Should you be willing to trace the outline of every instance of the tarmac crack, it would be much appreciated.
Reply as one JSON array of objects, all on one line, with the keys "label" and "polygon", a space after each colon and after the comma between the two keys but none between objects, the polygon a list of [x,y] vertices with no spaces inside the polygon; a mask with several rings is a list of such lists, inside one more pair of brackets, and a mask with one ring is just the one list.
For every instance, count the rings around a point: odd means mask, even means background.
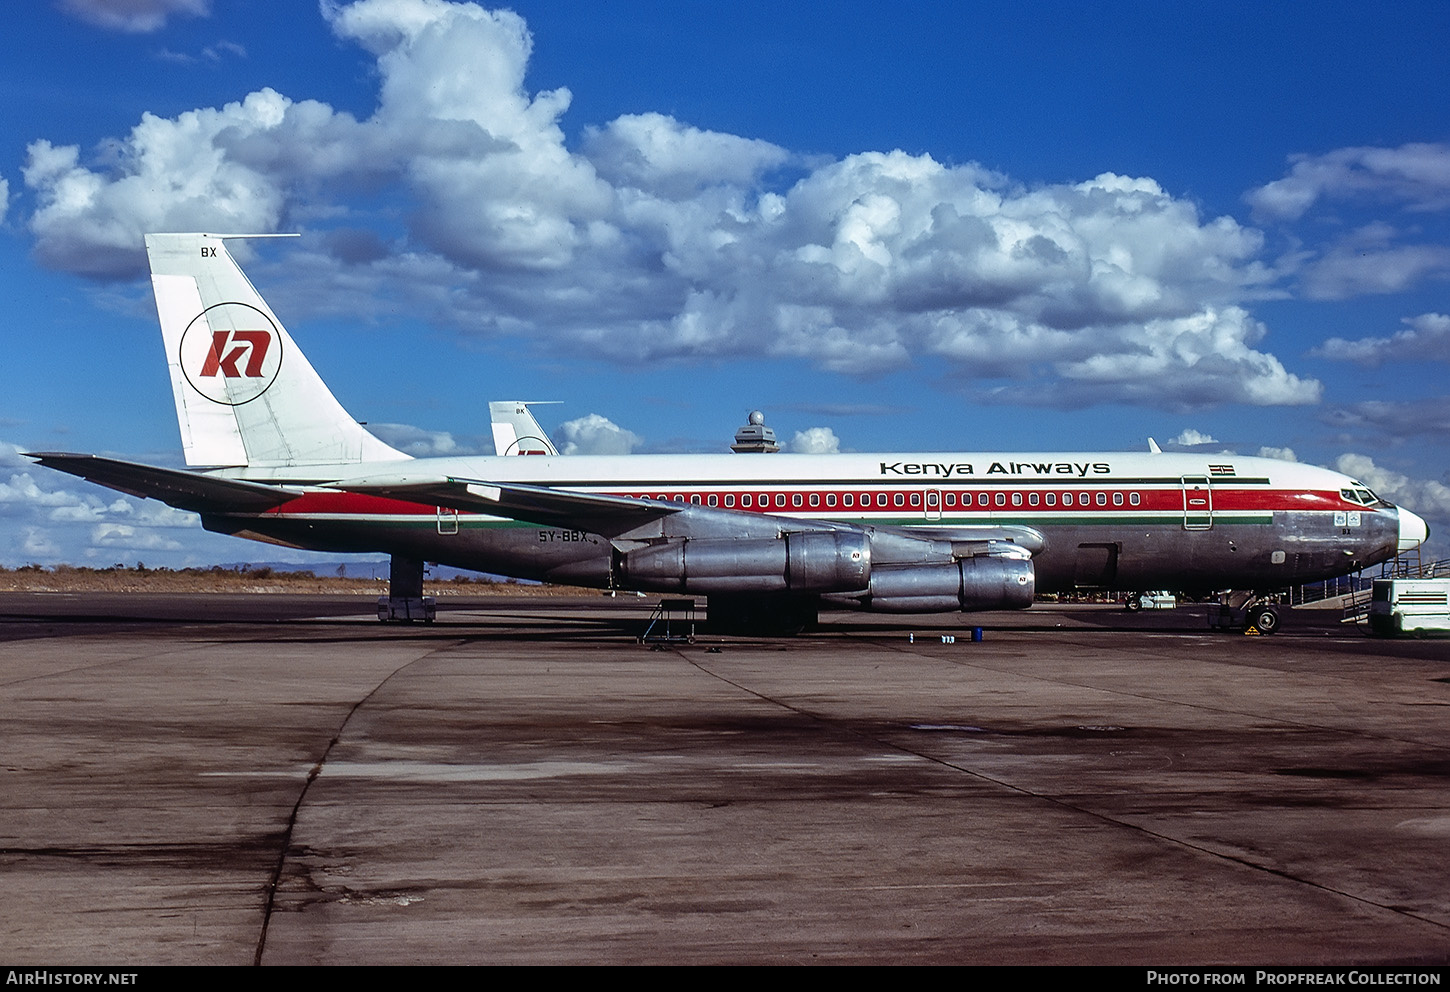
[{"label": "tarmac crack", "polygon": [[392,671],[356,702],[349,709],[316,762],[309,771],[289,816],[282,837],[277,860],[267,886],[263,917],[254,957],[254,965],[261,965],[278,888],[280,884],[298,817],[311,787],[321,773],[333,749],[339,742],[353,716],[394,678],[410,667],[440,652],[460,646],[465,641],[457,639],[438,646],[406,662]]}]

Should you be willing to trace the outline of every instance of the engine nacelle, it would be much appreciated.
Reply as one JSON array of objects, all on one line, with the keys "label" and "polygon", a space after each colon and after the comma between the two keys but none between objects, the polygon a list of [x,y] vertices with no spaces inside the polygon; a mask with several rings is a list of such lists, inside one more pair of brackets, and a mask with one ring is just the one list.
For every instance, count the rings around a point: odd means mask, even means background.
[{"label": "engine nacelle", "polygon": [[1032,561],[1008,557],[977,557],[946,563],[897,567],[878,567],[871,574],[868,592],[863,594],[823,596],[823,601],[840,606],[881,612],[904,613],[1021,609],[1031,607],[1035,593],[1035,574]]},{"label": "engine nacelle", "polygon": [[774,539],[691,539],[671,540],[621,554],[617,560],[618,586],[641,590],[698,593],[840,592],[867,589],[871,575],[870,543],[864,535],[848,532],[801,532]]}]

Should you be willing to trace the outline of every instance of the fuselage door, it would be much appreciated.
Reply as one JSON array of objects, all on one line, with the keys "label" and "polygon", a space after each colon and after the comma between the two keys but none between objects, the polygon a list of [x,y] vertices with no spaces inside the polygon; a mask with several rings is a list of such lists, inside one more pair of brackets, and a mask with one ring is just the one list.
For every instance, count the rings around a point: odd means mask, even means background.
[{"label": "fuselage door", "polygon": [[1116,583],[1118,562],[1120,547],[1117,543],[1084,543],[1078,545],[1077,553],[1074,565],[1074,584],[1079,587],[1111,588]]},{"label": "fuselage door", "polygon": [[931,521],[939,521],[941,518],[941,494],[939,490],[932,489],[925,492],[925,504],[924,509],[925,519]]},{"label": "fuselage door", "polygon": [[1185,530],[1204,530],[1211,529],[1213,523],[1211,481],[1208,476],[1183,476],[1181,479],[1184,511],[1183,526]]},{"label": "fuselage door", "polygon": [[440,535],[454,535],[458,533],[458,509],[439,506],[437,510],[437,530]]}]

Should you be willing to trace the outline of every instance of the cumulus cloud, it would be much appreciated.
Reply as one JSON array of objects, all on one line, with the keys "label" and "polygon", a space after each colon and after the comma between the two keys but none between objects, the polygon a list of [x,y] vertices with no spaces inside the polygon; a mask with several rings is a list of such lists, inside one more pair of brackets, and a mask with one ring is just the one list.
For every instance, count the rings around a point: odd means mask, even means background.
[{"label": "cumulus cloud", "polygon": [[840,440],[830,428],[822,427],[813,427],[796,433],[788,446],[788,450],[795,453],[818,454],[835,454],[840,452]]},{"label": "cumulus cloud", "polygon": [[1297,463],[1298,459],[1293,449],[1286,447],[1261,446],[1256,453],[1257,457],[1274,459]]},{"label": "cumulus cloud", "polygon": [[207,16],[210,12],[210,0],[59,0],[59,6],[62,11],[96,27],[130,33],[150,33],[162,28],[170,16],[177,13],[195,16]]},{"label": "cumulus cloud", "polygon": [[1397,148],[1357,147],[1339,149],[1320,155],[1300,155],[1291,157],[1292,166],[1287,176],[1246,193],[1245,198],[1259,216],[1292,221],[1304,215],[1319,199],[1367,199],[1400,203],[1417,210],[1443,210],[1450,206],[1450,143],[1410,143]]},{"label": "cumulus cloud", "polygon": [[1387,337],[1370,337],[1353,340],[1330,338],[1312,352],[1315,356],[1337,360],[1350,361],[1369,366],[1378,366],[1387,361],[1450,361],[1450,316],[1438,313],[1427,313],[1401,320],[1409,328]]},{"label": "cumulus cloud", "polygon": [[31,143],[23,173],[26,185],[37,192],[37,208],[30,220],[37,256],[47,265],[96,277],[132,277],[144,271],[143,235],[149,231],[221,230],[263,233],[274,230],[283,212],[282,177],[257,170],[223,148],[224,140],[243,143],[250,134],[273,131],[285,123],[290,102],[271,90],[262,90],[221,110],[192,111],[170,121],[146,114],[127,140],[112,148],[120,168],[99,172],[82,165],[77,146],[56,146],[43,139]]},{"label": "cumulus cloud", "polygon": [[477,439],[461,440],[449,432],[428,430],[411,425],[386,423],[369,423],[367,429],[390,446],[415,457],[494,454],[491,440],[485,449]]},{"label": "cumulus cloud", "polygon": [[1167,444],[1183,447],[1191,447],[1203,445],[1212,445],[1221,443],[1211,435],[1192,428],[1186,428],[1177,436],[1168,440]]},{"label": "cumulus cloud", "polygon": [[92,530],[90,540],[93,547],[99,549],[132,551],[137,550],[154,551],[159,550],[174,551],[182,549],[180,542],[153,531],[143,531],[130,525],[111,522],[96,524]]},{"label": "cumulus cloud", "polygon": [[603,127],[589,127],[584,130],[584,154],[601,176],[617,187],[635,189],[674,200],[685,199],[707,186],[748,186],[756,183],[762,174],[786,163],[790,156],[784,149],[765,141],[697,129],[657,113],[621,116]]},{"label": "cumulus cloud", "polygon": [[[1198,407],[1227,402],[1266,405],[1314,403],[1321,384],[1293,374],[1261,346],[1267,330],[1238,305],[1277,278],[1260,260],[1263,236],[1227,217],[1208,218],[1150,178],[1112,175],[1030,188],[972,163],[951,165],[901,151],[869,151],[822,163],[808,162],[768,142],[700,129],[660,113],[631,114],[585,129],[576,151],[560,125],[572,97],[566,89],[530,93],[523,82],[534,42],[519,15],[440,0],[364,0],[322,7],[335,35],[364,47],[377,60],[377,112],[363,121],[321,103],[263,89],[218,109],[198,109],[167,119],[147,114],[129,134],[88,153],[41,139],[31,144],[23,179],[35,202],[29,221],[38,257],[47,265],[100,278],[134,277],[144,271],[140,235],[151,230],[208,229],[271,231],[305,218],[345,216],[352,229],[407,219],[406,241],[361,262],[332,257],[333,273],[299,266],[292,276],[343,289],[349,267],[374,298],[406,296],[427,316],[475,333],[527,336],[534,343],[619,362],[798,357],[830,371],[864,376],[923,363],[972,380],[975,395],[1063,405],[1110,401]],[[387,217],[369,218],[353,192],[386,190]],[[997,394],[975,385],[982,378],[1008,382]]]},{"label": "cumulus cloud", "polygon": [[1390,469],[1376,465],[1371,456],[1354,453],[1347,453],[1337,458],[1335,466],[1338,471],[1355,478],[1385,498],[1429,518],[1443,521],[1450,518],[1450,487],[1436,480],[1418,480]]},{"label": "cumulus cloud", "polygon": [[631,453],[643,442],[641,437],[598,414],[591,414],[560,424],[557,433],[564,443],[559,446],[560,453],[566,455],[626,455]]},{"label": "cumulus cloud", "polygon": [[1278,359],[1251,347],[1266,333],[1262,325],[1237,306],[1220,311],[1211,309],[1183,318],[1150,321],[1143,327],[1119,328],[1121,350],[1109,350],[1084,359],[1060,363],[1058,369],[1068,386],[1056,396],[1043,396],[1040,402],[1061,404],[1072,398],[1080,401],[1105,392],[1121,400],[1154,403],[1176,409],[1192,409],[1229,401],[1254,405],[1292,405],[1316,403],[1322,395],[1322,383],[1289,373]]},{"label": "cumulus cloud", "polygon": [[14,564],[47,563],[45,564],[64,562],[60,546],[46,533],[39,528],[33,526],[24,528],[24,533],[17,549],[20,555]]}]

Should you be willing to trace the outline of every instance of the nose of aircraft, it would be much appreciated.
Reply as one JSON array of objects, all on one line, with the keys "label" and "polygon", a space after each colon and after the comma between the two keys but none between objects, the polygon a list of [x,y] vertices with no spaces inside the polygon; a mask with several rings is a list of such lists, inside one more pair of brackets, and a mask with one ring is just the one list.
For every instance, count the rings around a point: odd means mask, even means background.
[{"label": "nose of aircraft", "polygon": [[1428,538],[1428,527],[1426,521],[1418,515],[1400,506],[1398,512],[1399,527],[1398,552],[1404,553],[1417,547]]}]

